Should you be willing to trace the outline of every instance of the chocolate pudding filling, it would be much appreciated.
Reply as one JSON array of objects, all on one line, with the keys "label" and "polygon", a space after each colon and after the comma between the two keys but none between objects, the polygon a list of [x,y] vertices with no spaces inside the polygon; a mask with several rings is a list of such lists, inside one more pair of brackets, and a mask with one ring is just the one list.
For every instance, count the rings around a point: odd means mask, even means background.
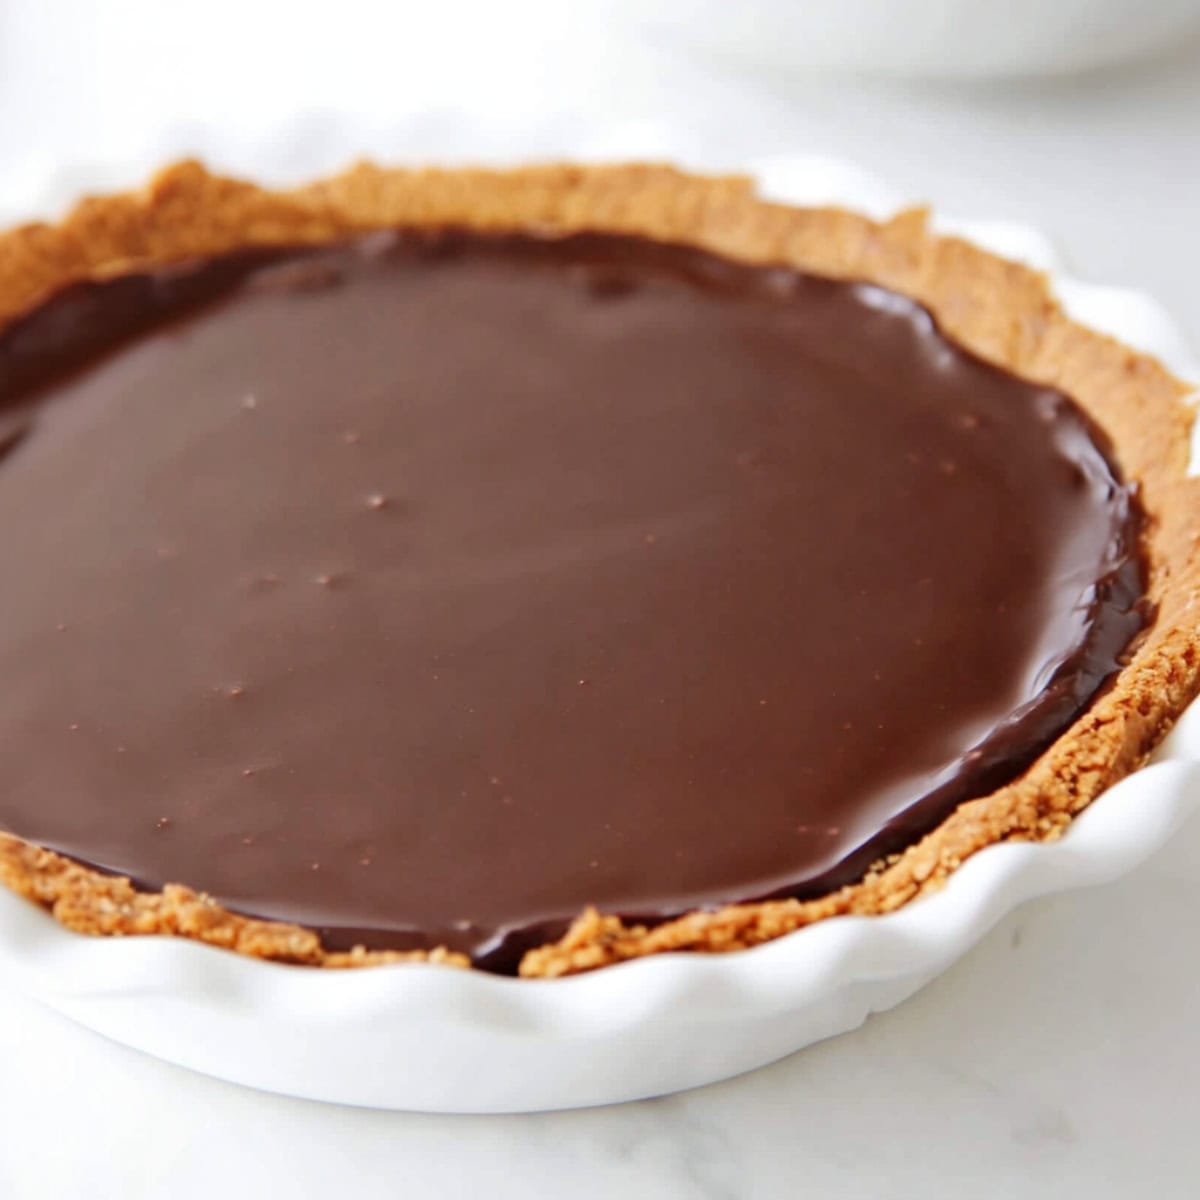
[{"label": "chocolate pudding filling", "polygon": [[490,235],[450,232],[376,234],[330,248],[257,251],[73,287],[0,334],[0,829],[152,888],[183,881],[236,912],[313,927],[329,947],[453,948],[487,969],[513,971],[524,949],[556,938],[586,905],[649,922],[734,901],[823,894],[934,829],[960,804],[1013,780],[1088,707],[1145,623],[1140,506],[1112,459],[1107,439],[1069,398],[988,364],[946,339],[920,304],[876,286],[727,261],[698,250],[612,235]]}]

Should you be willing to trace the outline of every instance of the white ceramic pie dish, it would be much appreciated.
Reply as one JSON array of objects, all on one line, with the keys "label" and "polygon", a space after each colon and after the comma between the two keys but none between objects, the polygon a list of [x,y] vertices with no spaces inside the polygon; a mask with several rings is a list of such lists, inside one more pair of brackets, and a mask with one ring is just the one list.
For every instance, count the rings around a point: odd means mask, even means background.
[{"label": "white ceramic pie dish", "polygon": [[[265,963],[191,942],[162,938],[91,939],[69,933],[39,909],[0,888],[0,977],[106,1036],[199,1071],[270,1091],[359,1105],[447,1112],[506,1112],[594,1105],[676,1091],[746,1071],[861,1024],[867,1016],[905,1000],[978,941],[1001,917],[1029,898],[1110,879],[1130,869],[1163,843],[1200,801],[1200,708],[1187,715],[1155,762],[1102,795],[1057,844],[992,846],[965,863],[941,892],[884,917],[844,917],[826,921],[756,949],[722,956],[665,955],[559,981],[521,981],[433,966],[403,966],[331,973]],[[1142,294],[1078,284],[1054,272],[1055,288],[1076,318],[1157,355],[1184,378],[1198,378],[1167,315]],[[881,215],[899,206],[884,187],[852,167],[817,159],[778,158],[753,165],[764,192],[795,203],[835,202]],[[1054,270],[1053,248],[1035,231],[1003,223],[940,221],[940,225],[1003,254]]]}]

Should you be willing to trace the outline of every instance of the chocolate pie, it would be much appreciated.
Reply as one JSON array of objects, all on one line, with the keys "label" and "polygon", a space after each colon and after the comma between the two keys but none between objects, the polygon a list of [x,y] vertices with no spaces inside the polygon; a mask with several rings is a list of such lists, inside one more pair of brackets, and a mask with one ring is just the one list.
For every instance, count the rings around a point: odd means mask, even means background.
[{"label": "chocolate pie", "polygon": [[430,959],[531,976],[565,974],[659,951],[741,949],[837,914],[886,912],[939,885],[967,856],[1002,839],[1052,839],[1105,788],[1143,761],[1198,689],[1198,485],[1185,476],[1190,425],[1184,386],[1155,362],[1068,320],[1036,274],[957,240],[933,237],[916,211],[880,226],[852,213],[765,204],[743,179],[701,179],[657,167],[404,172],[367,167],[290,193],[272,193],[179,164],[140,193],[86,202],[60,225],[23,227],[0,238],[0,782],[0,880],[85,934],[176,933],[272,960],[334,966]]}]

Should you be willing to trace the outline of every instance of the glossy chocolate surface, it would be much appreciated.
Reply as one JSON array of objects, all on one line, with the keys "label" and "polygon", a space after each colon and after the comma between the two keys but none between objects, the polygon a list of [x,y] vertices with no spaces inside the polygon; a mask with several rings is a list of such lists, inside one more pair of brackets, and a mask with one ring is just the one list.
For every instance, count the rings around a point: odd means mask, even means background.
[{"label": "glossy chocolate surface", "polygon": [[1138,508],[1096,432],[1069,399],[1018,380],[947,342],[921,307],[880,288],[725,262],[694,250],[599,235],[553,239],[381,234],[330,250],[257,253],[74,288],[0,334],[0,827],[151,887],[183,881],[238,911],[315,926],[332,946],[453,946],[493,969],[512,970],[522,948],[558,935],[584,905],[651,920],[722,902],[829,890],[936,826],[957,804],[1011,780],[1084,709],[1143,623]]}]

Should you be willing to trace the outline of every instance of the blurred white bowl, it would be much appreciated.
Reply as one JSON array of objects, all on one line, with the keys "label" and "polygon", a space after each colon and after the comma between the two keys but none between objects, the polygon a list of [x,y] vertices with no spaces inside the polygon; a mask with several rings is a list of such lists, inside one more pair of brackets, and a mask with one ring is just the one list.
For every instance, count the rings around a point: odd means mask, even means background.
[{"label": "blurred white bowl", "polygon": [[607,0],[605,11],[674,41],[713,52],[803,68],[873,72],[903,76],[962,79],[1071,73],[1144,58],[1200,28],[1200,0],[998,0],[783,0]]}]

